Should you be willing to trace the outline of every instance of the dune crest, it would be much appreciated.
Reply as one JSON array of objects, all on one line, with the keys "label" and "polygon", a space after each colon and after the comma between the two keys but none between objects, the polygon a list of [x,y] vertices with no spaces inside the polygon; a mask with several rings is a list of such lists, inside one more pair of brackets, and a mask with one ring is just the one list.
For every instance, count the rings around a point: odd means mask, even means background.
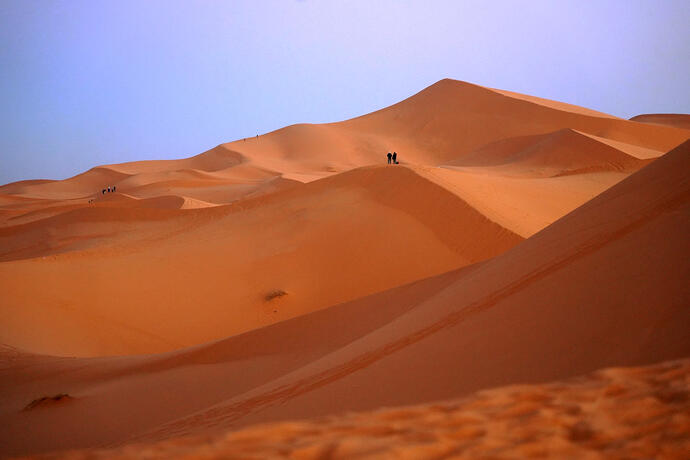
[{"label": "dune crest", "polygon": [[[21,226],[0,229],[3,246],[9,250],[0,256],[15,263],[0,267],[2,284],[7,300],[1,308],[8,316],[1,332],[6,342],[36,352],[81,355],[159,352],[231,335],[493,257],[522,241],[521,237],[493,222],[452,193],[404,167],[378,166],[358,169],[310,183],[301,187],[243,201],[231,206],[188,210],[178,215],[180,197],[163,198],[172,204],[167,207],[156,198],[155,206],[101,207],[78,210]],[[45,281],[49,287],[29,305],[23,306],[23,285]],[[276,308],[265,308],[263,297],[271,289],[283,289],[293,293]],[[102,330],[92,324],[87,338],[81,330],[100,316],[110,319]],[[59,294],[69,309],[52,307],[48,299]],[[42,230],[48,222],[53,230],[48,240]],[[139,221],[139,229],[134,235],[125,231]],[[21,326],[34,317],[30,331]],[[423,257],[431,257],[424,265],[414,263]],[[159,314],[166,314],[166,323],[159,322]],[[82,232],[73,234],[76,221]],[[186,327],[192,317],[197,327]],[[50,259],[36,258],[43,254],[51,254]],[[180,282],[170,285],[171,278]]]},{"label": "dune crest", "polygon": [[643,114],[635,116],[629,119],[632,121],[657,125],[666,126],[690,130],[690,114]]},{"label": "dune crest", "polygon": [[[277,442],[282,453],[308,456],[373,454],[419,457],[463,452],[477,457],[493,446],[510,455],[608,453],[614,455],[675,453],[690,435],[682,432],[687,395],[687,359],[690,353],[690,260],[690,139],[689,130],[621,119],[571,105],[445,79],[390,107],[354,119],[319,125],[301,124],[221,145],[188,159],[134,162],[100,166],[63,181],[20,181],[0,188],[0,455],[20,455],[140,443],[166,455],[196,455],[200,435],[223,453],[272,453]],[[650,448],[662,433],[645,411],[672,419],[679,441],[666,451]],[[614,366],[645,366],[667,360],[671,363],[630,370],[611,369],[573,381],[568,379]],[[137,447],[65,455],[130,455]],[[397,152],[401,164],[386,164],[388,151]]]}]

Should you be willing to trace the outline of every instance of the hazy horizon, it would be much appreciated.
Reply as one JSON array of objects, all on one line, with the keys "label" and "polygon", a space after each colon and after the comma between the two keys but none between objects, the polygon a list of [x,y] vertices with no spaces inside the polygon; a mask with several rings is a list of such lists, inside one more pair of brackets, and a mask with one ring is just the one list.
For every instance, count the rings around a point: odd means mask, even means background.
[{"label": "hazy horizon", "polygon": [[369,113],[400,101],[445,77],[570,103],[626,118],[642,113],[690,113],[690,94],[687,83],[690,49],[690,2],[677,1],[529,2],[379,1],[328,2],[290,1],[235,2],[131,1],[4,1],[0,1],[0,93],[1,153],[0,184],[27,179],[64,179],[101,164],[190,157],[221,143],[275,130],[291,124],[334,122]]}]

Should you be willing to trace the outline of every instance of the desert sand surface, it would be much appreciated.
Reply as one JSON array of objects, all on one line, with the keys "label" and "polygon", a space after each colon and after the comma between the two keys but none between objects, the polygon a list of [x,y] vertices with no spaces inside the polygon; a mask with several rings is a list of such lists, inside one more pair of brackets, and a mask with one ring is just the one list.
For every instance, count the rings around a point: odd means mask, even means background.
[{"label": "desert sand surface", "polygon": [[[146,447],[163,455],[217,455],[196,450],[202,442],[230,452],[225,440],[257,431],[233,431],[258,423],[332,416],[320,432],[307,427],[323,422],[293,422],[302,441],[285,441],[282,428],[266,428],[266,444],[241,447],[256,456],[305,453],[306,458],[342,454],[348,445],[332,444],[339,423],[359,425],[366,418],[379,434],[381,408],[415,405],[409,424],[434,412],[429,403],[463,397],[488,388],[528,383],[562,401],[599,391],[587,384],[542,385],[614,366],[648,366],[640,375],[666,375],[669,367],[685,369],[672,383],[687,390],[687,363],[653,364],[690,357],[690,239],[690,131],[674,126],[626,120],[568,104],[444,79],[400,103],[354,119],[322,125],[297,124],[267,134],[223,144],[191,158],[103,165],[63,181],[29,180],[0,186],[0,455],[21,455],[186,438]],[[418,436],[367,439],[354,454],[443,456],[484,452],[488,444],[516,448],[510,433],[500,432],[482,444],[437,440],[403,448]],[[531,428],[541,433],[532,450],[576,455],[612,447],[593,435],[574,443],[540,417]],[[623,417],[616,419],[621,449],[648,447],[622,441],[634,438]],[[671,426],[683,430],[678,447],[689,439],[687,420]],[[453,402],[452,417],[465,418],[464,402]],[[387,151],[398,151],[400,165],[386,165]],[[611,411],[635,409],[615,399]],[[138,447],[125,447],[112,455],[133,455]],[[652,390],[640,383],[636,401]],[[514,390],[495,390],[493,398],[500,399]],[[593,418],[600,409],[587,406]]]},{"label": "desert sand surface", "polygon": [[646,123],[664,126],[670,126],[690,130],[690,114],[643,114],[630,118],[631,121]]},{"label": "desert sand surface", "polygon": [[226,433],[191,436],[149,444],[137,444],[106,450],[72,451],[68,453],[43,455],[37,458],[96,459],[161,458],[237,458],[254,459],[275,458],[312,459],[389,458],[393,459],[446,458],[649,458],[684,459],[690,449],[690,440],[687,435],[690,423],[690,360],[684,359],[647,366],[627,368],[608,368],[580,377],[538,385],[516,385],[484,390],[461,399],[414,406],[405,406],[312,419],[260,425]]}]

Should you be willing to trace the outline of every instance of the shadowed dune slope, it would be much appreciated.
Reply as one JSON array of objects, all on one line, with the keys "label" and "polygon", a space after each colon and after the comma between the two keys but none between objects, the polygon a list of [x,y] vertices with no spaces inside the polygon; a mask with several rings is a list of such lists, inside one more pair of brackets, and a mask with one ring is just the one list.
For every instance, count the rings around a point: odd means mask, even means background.
[{"label": "shadowed dune slope", "polygon": [[[432,292],[445,287],[463,273],[473,270],[473,266],[389,290],[212,343],[155,355],[91,358],[60,358],[30,354],[10,347],[0,347],[0,421],[7,429],[0,432],[0,453],[37,452],[47,450],[119,442],[152,429],[161,424],[205,408],[258,386],[303,366],[379,328],[412,308]],[[63,405],[60,411],[34,411],[29,415],[21,409],[39,396],[66,393],[73,397],[72,404]],[[87,423],[104,413],[109,414],[108,423]],[[30,423],[31,430],[24,429]]]},{"label": "shadowed dune slope", "polygon": [[[573,376],[609,366],[640,365],[689,355],[690,302],[688,251],[690,183],[686,173],[690,160],[690,143],[686,143],[504,254],[475,265],[296,318],[217,342],[159,355],[114,358],[74,359],[43,357],[6,349],[2,354],[2,421],[10,428],[1,435],[5,451],[15,453],[165,438],[260,422],[317,416],[458,397],[483,388],[519,383],[536,383]],[[73,399],[56,410],[24,412],[20,409],[38,397],[67,392]],[[111,414],[105,424],[102,413]]]},{"label": "shadowed dune slope", "polygon": [[690,130],[690,114],[642,114],[630,118],[631,121],[672,127]]},{"label": "shadowed dune slope", "polygon": [[685,173],[690,165],[690,142],[684,145],[594,199],[515,248],[481,265],[441,291],[433,292],[418,306],[368,335],[292,373],[200,413],[159,428],[150,437],[164,437],[195,431],[197,426],[232,425],[421,402],[452,397],[485,387],[520,382],[537,382],[574,375],[613,365],[636,365],[687,356],[690,351],[690,312],[687,308],[690,298],[687,234],[690,230],[690,181]]},{"label": "shadowed dune slope", "polygon": [[[408,99],[368,115],[336,123],[291,126],[263,135],[224,144],[189,159],[103,165],[63,181],[21,181],[0,188],[0,351],[0,455],[148,441],[290,419],[332,415],[460,397],[488,387],[562,379],[610,366],[637,365],[690,356],[690,239],[690,130],[622,119],[576,106],[444,79]],[[387,151],[398,151],[402,165],[383,165]],[[101,193],[104,187],[116,185],[117,193]]]},{"label": "shadowed dune slope", "polygon": [[628,176],[626,172],[610,171],[563,175],[551,177],[545,175],[538,169],[491,167],[457,167],[449,166],[437,168],[418,166],[417,171],[432,181],[450,190],[491,220],[523,237],[528,238],[563,216]]},{"label": "shadowed dune slope", "polygon": [[[445,79],[401,102],[373,113],[342,122],[323,125],[294,125],[254,138],[225,144],[229,149],[236,150],[263,167],[304,176],[323,175],[360,165],[382,162],[387,151],[397,151],[404,162],[437,165],[458,159],[487,144],[511,137],[545,134],[567,128],[643,148],[664,152],[678,145],[690,137],[686,131],[674,128],[639,124],[581,108],[574,110],[574,106],[553,102],[546,104],[539,98],[500,92],[468,83]],[[296,169],[296,160],[302,169]]]},{"label": "shadowed dune slope", "polygon": [[[239,202],[231,206],[192,210],[98,207],[75,210],[49,219],[0,230],[5,263],[0,264],[0,287],[4,293],[0,338],[5,343],[38,352],[73,355],[106,355],[163,351],[221,338],[490,258],[521,242],[522,238],[485,217],[454,194],[405,167],[390,168],[382,166],[358,169],[277,193]],[[27,301],[25,291],[35,284],[43,287]],[[268,299],[275,289],[288,292],[284,297]]]},{"label": "shadowed dune slope", "polygon": [[323,458],[340,459],[401,458],[576,458],[656,458],[683,459],[690,450],[690,360],[686,359],[642,367],[609,368],[582,377],[537,385],[516,385],[481,391],[463,399],[416,406],[408,406],[306,420],[259,425],[233,432],[164,441],[154,444],[137,444],[110,450],[88,450],[45,456],[49,459],[57,458],[82,459],[139,458],[142,451],[160,458],[185,459],[197,456],[219,458]]},{"label": "shadowed dune slope", "polygon": [[189,159],[135,162],[107,166],[109,177],[93,170],[71,179],[67,187],[56,183],[14,184],[0,188],[0,193],[24,194],[28,196],[42,196],[61,194],[67,197],[84,196],[132,176],[193,169],[209,173],[217,173],[246,165],[268,173],[302,181],[309,181],[329,174],[383,161],[386,152],[396,150],[404,162],[438,165],[453,161],[487,144],[511,137],[540,135],[568,128],[614,141],[664,152],[680,144],[689,137],[688,131],[674,127],[635,123],[579,107],[510,92],[495,90],[446,78],[401,102],[373,113],[342,122],[318,125],[298,124],[263,135],[227,143]]},{"label": "shadowed dune slope", "polygon": [[450,80],[442,80],[408,99],[385,109],[342,123],[351,128],[372,129],[381,133],[389,133],[395,137],[408,137],[417,139],[431,147],[427,150],[436,157],[426,159],[425,163],[439,164],[468,153],[490,142],[510,137],[547,133],[567,128],[663,151],[667,151],[687,139],[688,134],[682,130],[655,126],[653,130],[642,130],[640,125],[624,120],[607,117],[593,116],[549,107],[507,95],[472,84]]},{"label": "shadowed dune slope", "polygon": [[[397,104],[351,120],[320,125],[298,124],[263,135],[220,145],[206,152],[187,159],[144,161],[102,166],[63,181],[24,181],[0,187],[0,194],[55,200],[84,200],[102,198],[99,191],[109,186],[117,186],[117,190],[139,198],[176,195],[216,204],[224,204],[291,185],[293,181],[307,182],[354,168],[383,162],[387,151],[398,151],[402,162],[435,166],[458,160],[488,144],[509,138],[544,135],[566,129],[578,130],[631,155],[637,151],[642,159],[654,157],[678,145],[690,136],[686,129],[632,122],[571,105],[445,79]],[[8,210],[3,214],[16,215]]]},{"label": "shadowed dune slope", "polygon": [[638,170],[650,161],[639,159],[609,145],[571,129],[564,129],[548,134],[504,139],[487,145],[448,164],[464,166],[504,166],[519,172],[527,171],[540,175],[549,175],[553,176],[602,171],[623,171],[630,172]]}]

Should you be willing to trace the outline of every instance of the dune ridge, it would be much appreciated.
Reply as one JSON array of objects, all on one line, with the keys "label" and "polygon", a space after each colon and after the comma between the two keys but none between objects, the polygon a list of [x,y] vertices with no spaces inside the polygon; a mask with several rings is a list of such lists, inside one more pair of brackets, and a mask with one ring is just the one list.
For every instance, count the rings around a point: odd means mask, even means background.
[{"label": "dune ridge", "polygon": [[[78,355],[158,352],[220,338],[490,258],[522,241],[521,237],[491,221],[454,194],[415,173],[412,168],[377,166],[357,169],[288,190],[222,207],[189,210],[179,216],[176,209],[129,207],[79,209],[49,219],[52,234],[46,239],[45,220],[0,230],[3,246],[14,250],[1,256],[6,260],[17,260],[11,265],[0,265],[0,277],[7,301],[0,307],[7,318],[1,333],[8,343],[33,351]],[[107,331],[91,325],[89,337],[76,333],[93,314],[109,318]],[[49,287],[27,306],[23,294],[27,283],[45,282]],[[111,326],[122,323],[146,332],[140,340],[128,334],[129,345],[122,343],[120,329]],[[290,294],[271,306],[264,301],[265,292],[278,288]],[[57,295],[70,309],[53,308],[49,299]],[[170,339],[152,344],[149,334]],[[244,280],[228,289],[226,279]],[[189,315],[195,319],[196,328],[188,328]],[[34,317],[30,331],[21,326]],[[81,232],[75,236],[74,223],[78,221]],[[42,254],[51,254],[51,259],[35,259]],[[159,314],[166,314],[167,322],[159,322]],[[431,257],[423,264],[414,263],[424,257]],[[179,284],[169,286],[170,279],[179,279]],[[126,231],[134,226],[140,227],[136,233]]]},{"label": "dune ridge", "polygon": [[[208,441],[221,452],[275,452],[305,456],[481,454],[493,445],[507,455],[651,454],[662,435],[656,423],[673,421],[674,445],[662,453],[674,454],[690,437],[681,417],[688,392],[690,241],[690,130],[619,118],[567,104],[451,80],[443,80],[399,103],[354,119],[319,125],[301,124],[224,144],[187,159],[102,165],[63,181],[20,181],[0,188],[0,455],[28,455],[70,449],[119,448],[115,450],[73,452],[65,455],[135,456],[147,449],[171,455],[200,455],[199,444]],[[466,420],[467,410],[479,418],[451,436],[444,426]],[[387,151],[397,151],[402,164],[386,165]],[[631,416],[647,412],[656,414],[637,426]],[[596,371],[619,366],[650,366],[637,369]]]},{"label": "dune ridge", "polygon": [[[684,171],[690,160],[690,141],[642,171],[622,182],[515,248],[477,268],[374,333],[269,384],[190,417],[165,425],[144,440],[194,432],[197,426],[234,426],[285,418],[308,417],[349,410],[365,410],[377,406],[411,404],[516,381],[537,382],[591,371],[615,362],[630,366],[683,357],[690,349],[686,331],[690,323],[687,307],[690,292],[685,281],[690,271],[686,257],[688,246],[686,239],[690,198],[690,183]],[[648,230],[665,237],[646,252],[630,251],[646,240]],[[652,287],[664,283],[664,297]],[[626,282],[630,279],[638,280],[634,288]],[[366,382],[378,382],[375,388],[367,387]],[[624,256],[625,266],[616,262]],[[550,305],[535,301],[549,299]],[[622,321],[626,329],[615,326]]]},{"label": "dune ridge", "polygon": [[528,171],[536,174],[553,176],[603,171],[636,171],[651,161],[639,159],[594,138],[571,129],[567,128],[549,134],[505,139],[485,146],[480,149],[462,157],[448,164],[462,166],[511,166],[516,170]]},{"label": "dune ridge", "polygon": [[[690,145],[686,143],[514,248],[478,265],[245,333],[225,341],[161,355],[83,360],[36,357],[16,352],[6,369],[16,382],[3,389],[19,405],[33,393],[69,392],[78,402],[57,413],[41,413],[32,419],[34,430],[53,429],[54,416],[76,419],[109,410],[117,422],[106,427],[92,427],[75,438],[65,432],[44,449],[156,440],[271,421],[318,416],[424,402],[461,396],[480,389],[514,383],[536,383],[570,377],[612,365],[638,365],[686,356],[690,346],[686,333],[690,318],[685,307],[690,296],[685,281],[690,269],[681,249],[686,246],[690,184],[685,173]],[[113,396],[118,400],[146,401],[145,408],[112,407]],[[169,406],[169,391],[186,391],[185,404]],[[19,431],[7,433],[16,449],[26,449]],[[45,375],[36,375],[27,362],[41,362]],[[651,235],[665,235],[652,246],[640,245]],[[164,416],[175,418],[171,410],[178,410],[178,418],[151,428]],[[18,426],[10,409],[8,426]],[[376,311],[371,305],[388,306],[386,311]],[[327,324],[339,324],[336,335]],[[244,378],[236,381],[227,377],[240,374]],[[276,337],[275,343],[260,337]],[[195,385],[183,385],[190,378]],[[664,291],[652,288],[663,284]]]},{"label": "dune ridge", "polygon": [[629,119],[638,122],[664,126],[669,126],[683,129],[690,130],[690,114],[640,114]]}]

